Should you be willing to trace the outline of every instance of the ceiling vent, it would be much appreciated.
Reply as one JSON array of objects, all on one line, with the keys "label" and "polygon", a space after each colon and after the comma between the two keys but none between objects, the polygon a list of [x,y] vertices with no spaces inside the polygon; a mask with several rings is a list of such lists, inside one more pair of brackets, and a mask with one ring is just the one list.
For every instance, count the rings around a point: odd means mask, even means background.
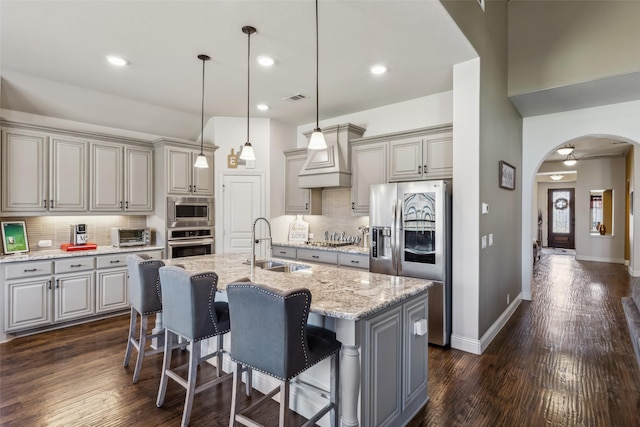
[{"label": "ceiling vent", "polygon": [[283,100],[291,102],[295,102],[303,100],[308,99],[308,97],[302,94],[298,93],[297,94],[291,95],[284,98],[283,99]]}]

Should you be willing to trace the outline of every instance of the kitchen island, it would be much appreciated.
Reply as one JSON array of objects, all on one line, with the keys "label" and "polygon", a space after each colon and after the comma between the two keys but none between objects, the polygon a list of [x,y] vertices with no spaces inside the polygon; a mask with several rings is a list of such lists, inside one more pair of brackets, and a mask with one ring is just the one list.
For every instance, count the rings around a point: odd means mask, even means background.
[{"label": "kitchen island", "polygon": [[[168,265],[180,264],[190,273],[213,271],[219,275],[219,290],[223,299],[226,285],[243,278],[283,290],[305,287],[312,292],[311,312],[309,322],[334,330],[343,345],[341,355],[341,420],[343,426],[377,426],[406,424],[428,400],[427,387],[427,322],[428,292],[431,282],[427,280],[379,274],[325,265],[277,260],[294,268],[304,265],[309,267],[290,272],[278,272],[260,268],[251,269],[247,262],[247,254],[224,254],[199,256],[165,260]],[[294,381],[291,393],[291,408],[307,417],[323,406],[322,396],[328,392],[328,361],[304,372],[296,381],[312,385],[318,391],[315,395],[301,392]],[[255,374],[254,387],[264,393],[272,388],[268,378]],[[326,426],[326,416],[318,424]]]}]

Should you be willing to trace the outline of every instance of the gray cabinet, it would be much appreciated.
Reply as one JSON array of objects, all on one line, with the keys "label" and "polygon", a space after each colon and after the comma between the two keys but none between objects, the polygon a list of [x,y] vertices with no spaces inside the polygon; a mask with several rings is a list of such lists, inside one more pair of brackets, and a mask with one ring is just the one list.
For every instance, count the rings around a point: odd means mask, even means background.
[{"label": "gray cabinet", "polygon": [[210,168],[195,168],[194,166],[196,159],[200,152],[196,150],[176,147],[167,147],[167,167],[166,165],[168,183],[167,194],[174,195],[213,196],[214,192],[213,183],[213,172],[214,166],[213,153],[207,150],[204,153]]},{"label": "gray cabinet", "polygon": [[297,249],[297,260],[304,260],[313,262],[317,262],[329,264],[337,265],[337,261],[338,257],[336,252],[308,249]]},{"label": "gray cabinet", "polygon": [[52,320],[51,308],[51,292],[53,276],[53,264],[49,261],[13,263],[6,266],[4,270],[4,320],[4,331],[10,331],[33,328],[50,324]]},{"label": "gray cabinet", "polygon": [[20,129],[5,128],[2,133],[2,210],[6,212],[19,213],[74,212],[87,212],[88,176],[87,171],[88,149],[88,140]]},{"label": "gray cabinet", "polygon": [[91,197],[90,210],[94,212],[115,212],[148,213],[153,211],[153,150],[142,147],[131,147],[121,144],[101,142],[92,142],[90,159],[91,165]]},{"label": "gray cabinet", "polygon": [[296,259],[297,257],[297,249],[295,248],[283,246],[276,245],[272,245],[272,255],[273,257],[284,258]]},{"label": "gray cabinet", "polygon": [[338,252],[338,266],[343,267],[355,268],[369,270],[369,255],[365,254],[358,254]]},{"label": "gray cabinet", "polygon": [[290,215],[301,214],[322,215],[322,189],[314,189],[300,188],[298,175],[304,164],[307,158],[307,149],[284,151],[285,161],[285,214]]},{"label": "gray cabinet", "polygon": [[371,143],[352,145],[351,152],[352,187],[351,191],[352,213],[359,215],[369,215],[369,208],[370,186],[376,184],[383,184],[388,182],[387,163],[387,158],[388,142],[379,142],[377,143]]},{"label": "gray cabinet", "polygon": [[426,135],[417,135],[406,138],[390,141],[389,145],[390,157],[389,169],[390,181],[405,181],[442,178],[451,178],[453,173],[453,143],[451,130],[435,133],[430,133]]},{"label": "gray cabinet", "polygon": [[362,344],[362,400],[363,404],[362,425],[373,426],[393,426],[406,424],[415,413],[427,401],[428,355],[427,330],[428,297],[426,292],[362,322],[363,339]]},{"label": "gray cabinet", "polygon": [[289,246],[279,245],[272,245],[272,256],[278,258],[297,259],[295,260],[314,262],[336,265],[345,268],[353,268],[369,270],[369,258],[368,254],[353,253],[307,248],[297,248]]}]

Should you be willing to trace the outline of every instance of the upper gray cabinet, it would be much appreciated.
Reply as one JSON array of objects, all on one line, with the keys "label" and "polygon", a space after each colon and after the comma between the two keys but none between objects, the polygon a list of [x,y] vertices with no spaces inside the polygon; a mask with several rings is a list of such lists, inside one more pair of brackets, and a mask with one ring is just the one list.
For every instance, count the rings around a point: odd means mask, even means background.
[{"label": "upper gray cabinet", "polygon": [[351,206],[353,215],[369,215],[370,186],[376,184],[383,184],[388,182],[387,164],[388,160],[387,154],[388,146],[388,142],[375,142],[369,143],[353,144],[351,148],[351,169],[352,173]]},{"label": "upper gray cabinet", "polygon": [[172,195],[183,195],[214,196],[213,177],[213,169],[214,165],[213,152],[206,150],[204,152],[210,168],[195,168],[194,164],[200,152],[197,150],[175,147],[167,147],[167,164],[166,169],[168,173],[167,190],[167,194]]},{"label": "upper gray cabinet", "polygon": [[88,141],[83,139],[21,129],[3,128],[1,153],[2,161],[2,211],[14,213],[75,212],[87,212],[87,184]]},{"label": "upper gray cabinet", "polygon": [[122,144],[101,142],[91,142],[91,212],[124,212],[147,213],[153,211],[153,152],[151,148],[126,146]]},{"label": "upper gray cabinet", "polygon": [[453,145],[452,130],[443,130],[439,132],[422,135],[415,135],[405,138],[390,141],[389,145],[390,157],[390,181],[403,181],[446,178],[451,178],[453,173]]},{"label": "upper gray cabinet", "polygon": [[304,214],[320,215],[322,212],[322,198],[321,189],[299,188],[299,174],[307,158],[307,149],[298,149],[284,152],[285,160],[285,214],[289,215]]}]

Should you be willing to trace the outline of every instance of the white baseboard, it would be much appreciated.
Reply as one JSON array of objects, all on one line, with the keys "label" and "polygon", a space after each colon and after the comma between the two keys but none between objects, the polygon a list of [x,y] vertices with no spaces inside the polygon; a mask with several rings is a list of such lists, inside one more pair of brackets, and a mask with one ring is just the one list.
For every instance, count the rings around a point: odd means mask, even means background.
[{"label": "white baseboard", "polygon": [[480,355],[488,346],[504,326],[513,314],[523,300],[523,294],[521,293],[516,297],[502,314],[479,340],[461,336],[453,335],[451,337],[451,347],[460,350],[474,354]]},{"label": "white baseboard", "polygon": [[582,255],[577,255],[576,254],[575,259],[581,261],[606,262],[605,263],[625,264],[625,260],[623,259],[612,258],[606,257],[586,256]]},{"label": "white baseboard", "polygon": [[633,269],[630,265],[629,265],[627,269],[629,274],[633,277],[636,277],[640,276],[640,270]]}]

